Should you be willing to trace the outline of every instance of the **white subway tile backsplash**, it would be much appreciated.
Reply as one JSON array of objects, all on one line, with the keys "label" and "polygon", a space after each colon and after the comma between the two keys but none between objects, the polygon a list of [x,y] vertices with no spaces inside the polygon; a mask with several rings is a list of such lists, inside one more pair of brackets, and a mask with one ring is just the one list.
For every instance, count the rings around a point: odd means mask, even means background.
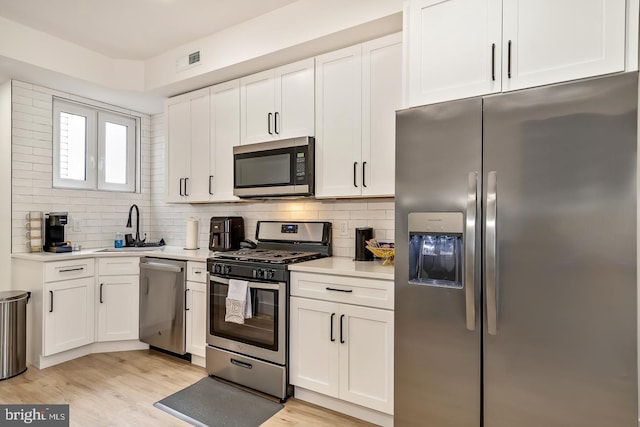
[{"label": "white subway tile backsplash", "polygon": [[[81,231],[74,232],[71,220],[65,230],[66,238],[87,248],[113,245],[113,236],[116,231],[126,231],[125,227],[129,206],[134,202],[140,207],[141,224],[148,224],[151,212],[150,192],[148,183],[143,183],[140,193],[123,193],[95,191],[87,191],[52,188],[52,95],[100,106],[116,111],[131,113],[129,110],[85,99],[80,97],[18,81],[12,81],[12,198],[13,226],[12,235],[18,236],[12,240],[12,252],[25,252],[27,248],[22,238],[26,229],[25,215],[29,210],[54,211],[68,211],[71,219],[78,219]],[[141,144],[142,160],[141,169],[143,174],[150,169],[150,157],[146,155],[151,149],[149,138],[145,134],[150,122],[147,115],[133,113],[142,118],[143,134]],[[150,231],[142,229],[142,233]],[[95,222],[87,223],[90,219]]]},{"label": "white subway tile backsplash", "polygon": [[[13,168],[12,172],[13,196],[13,235],[12,247],[14,252],[28,251],[22,237],[26,228],[25,213],[31,210],[54,211],[68,211],[72,219],[78,221],[81,230],[74,233],[71,220],[66,230],[68,239],[86,248],[111,246],[115,231],[132,232],[124,227],[130,205],[136,203],[140,209],[141,236],[147,233],[148,240],[159,240],[162,236],[169,245],[181,246],[185,244],[186,220],[191,217],[199,218],[199,247],[208,247],[209,219],[213,216],[242,216],[245,221],[245,234],[247,238],[255,239],[256,223],[260,220],[314,220],[325,221],[348,220],[349,237],[333,237],[334,255],[354,257],[355,227],[373,226],[378,239],[392,240],[394,232],[394,199],[332,200],[275,200],[209,204],[166,204],[165,184],[166,186],[164,123],[163,114],[148,116],[24,82],[13,81],[13,95],[18,98],[13,103]],[[141,188],[139,193],[120,193],[72,190],[52,188],[52,96],[58,96],[141,116]]]}]

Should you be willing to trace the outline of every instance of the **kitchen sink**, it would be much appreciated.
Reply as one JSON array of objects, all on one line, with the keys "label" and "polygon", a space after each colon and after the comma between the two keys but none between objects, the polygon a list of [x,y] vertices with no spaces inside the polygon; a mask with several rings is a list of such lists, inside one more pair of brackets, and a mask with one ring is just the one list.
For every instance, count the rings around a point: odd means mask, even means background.
[{"label": "kitchen sink", "polygon": [[154,247],[133,247],[111,248],[107,248],[94,251],[96,252],[141,252],[152,251],[161,249],[161,247],[156,246]]}]

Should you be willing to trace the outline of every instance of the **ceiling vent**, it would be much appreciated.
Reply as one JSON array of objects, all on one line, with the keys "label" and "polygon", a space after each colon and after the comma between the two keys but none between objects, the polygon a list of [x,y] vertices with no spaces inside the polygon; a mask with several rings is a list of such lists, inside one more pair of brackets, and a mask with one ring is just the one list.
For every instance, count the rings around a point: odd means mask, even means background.
[{"label": "ceiling vent", "polygon": [[190,68],[199,64],[201,60],[200,51],[197,51],[184,56],[182,56],[177,58],[176,65],[177,71],[181,71]]}]

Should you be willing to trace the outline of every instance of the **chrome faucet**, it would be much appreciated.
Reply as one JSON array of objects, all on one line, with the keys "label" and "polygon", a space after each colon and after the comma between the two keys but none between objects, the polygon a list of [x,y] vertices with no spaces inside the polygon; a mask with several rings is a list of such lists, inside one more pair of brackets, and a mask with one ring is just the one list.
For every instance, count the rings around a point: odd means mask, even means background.
[{"label": "chrome faucet", "polygon": [[135,237],[132,246],[142,246],[146,239],[146,234],[145,235],[145,239],[140,240],[139,228],[139,210],[137,205],[133,204],[129,210],[128,218],[126,226],[128,228],[132,228],[132,212],[135,207],[136,214],[136,224]]}]

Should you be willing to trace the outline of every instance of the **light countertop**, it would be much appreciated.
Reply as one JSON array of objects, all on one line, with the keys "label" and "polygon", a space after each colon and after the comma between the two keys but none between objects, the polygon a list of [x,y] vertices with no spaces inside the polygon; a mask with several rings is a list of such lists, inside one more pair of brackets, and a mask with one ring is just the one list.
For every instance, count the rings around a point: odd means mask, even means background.
[{"label": "light countertop", "polygon": [[394,281],[394,265],[383,266],[381,261],[355,261],[351,258],[343,257],[327,257],[314,260],[289,265],[289,270],[293,272],[306,272],[346,276],[370,278]]},{"label": "light countertop", "polygon": [[[18,253],[12,254],[12,258],[44,262],[50,262],[84,258],[132,256],[145,257],[154,257],[170,259],[205,262],[207,258],[211,257],[216,253],[205,248],[194,250],[189,250],[176,246],[164,246],[159,248],[145,248],[148,250],[128,250],[124,248],[120,251],[111,251],[101,252],[105,248],[91,249],[62,253],[50,253],[46,252],[36,253]],[[350,258],[344,257],[327,257],[319,259],[289,265],[289,271],[311,272],[316,273],[390,280],[394,280],[394,265],[383,266],[381,261],[354,261]]]},{"label": "light countertop", "polygon": [[151,247],[144,250],[137,249],[133,250],[126,250],[129,248],[121,248],[123,250],[102,252],[103,248],[91,249],[62,253],[50,253],[46,252],[36,253],[18,253],[12,254],[12,258],[17,259],[23,259],[43,262],[60,261],[72,259],[103,257],[115,257],[124,256],[155,257],[169,259],[173,259],[204,262],[215,253],[206,248],[202,248],[195,250],[187,250],[181,247],[175,246],[164,246],[157,248]]}]

